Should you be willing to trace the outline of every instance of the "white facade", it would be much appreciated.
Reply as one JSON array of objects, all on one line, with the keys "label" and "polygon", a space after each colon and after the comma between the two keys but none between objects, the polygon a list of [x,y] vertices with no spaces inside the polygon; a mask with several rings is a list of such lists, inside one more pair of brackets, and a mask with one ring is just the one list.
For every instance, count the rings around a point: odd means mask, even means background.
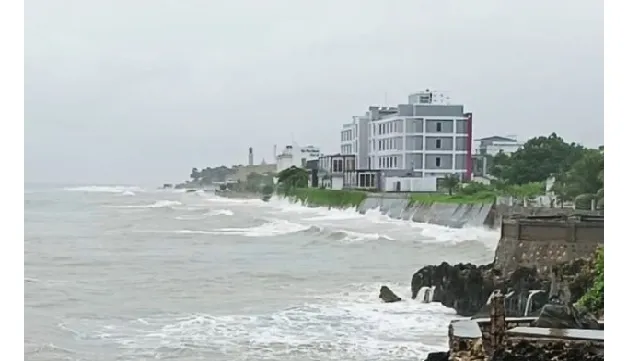
[{"label": "white facade", "polygon": [[321,155],[320,148],[310,145],[303,147],[301,147],[295,144],[293,145],[287,145],[281,153],[276,156],[276,162],[277,166],[276,172],[278,173],[293,166],[301,167],[305,167],[305,163],[309,160],[313,160],[318,159]]},{"label": "white facade", "polygon": [[357,141],[358,137],[357,134],[358,128],[358,124],[356,120],[357,117],[354,117],[354,121],[351,123],[347,123],[343,125],[343,129],[341,130],[341,134],[340,153],[348,155],[355,154],[357,153]]},{"label": "white facade", "polygon": [[382,191],[389,192],[398,191],[423,192],[435,192],[437,189],[437,177],[386,177],[383,183],[383,187]]},{"label": "white facade", "polygon": [[[433,92],[426,91],[409,95],[409,104],[400,104],[396,107],[370,107],[367,116],[366,147],[361,147],[354,153],[365,160],[358,164],[358,169],[393,170],[403,170],[412,172],[414,177],[442,177],[447,174],[466,174],[469,178],[472,161],[470,157],[472,120],[472,115],[464,113],[464,105],[450,104],[447,97]],[[356,133],[355,142],[364,143],[361,131]]]},{"label": "white facade", "polygon": [[483,138],[478,140],[479,144],[477,148],[478,154],[483,155],[489,155],[494,156],[501,152],[508,154],[512,153],[523,147],[524,143],[517,141],[514,136],[508,136],[504,137],[498,136],[493,136],[491,137]]}]

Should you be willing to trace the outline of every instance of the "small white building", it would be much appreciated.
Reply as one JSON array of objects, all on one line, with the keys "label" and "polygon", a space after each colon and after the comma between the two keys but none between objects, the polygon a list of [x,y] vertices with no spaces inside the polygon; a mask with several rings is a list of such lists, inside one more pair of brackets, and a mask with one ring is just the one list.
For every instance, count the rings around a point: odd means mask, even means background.
[{"label": "small white building", "polygon": [[486,138],[476,139],[479,143],[476,150],[479,155],[489,155],[494,156],[501,152],[508,154],[512,153],[516,151],[522,147],[524,143],[517,141],[516,136],[491,136]]},{"label": "small white building", "polygon": [[276,156],[276,165],[277,163],[276,172],[278,173],[285,169],[295,166],[305,168],[307,161],[319,159],[321,155],[319,148],[311,145],[301,147],[296,144],[291,145],[287,145],[281,153]]},{"label": "small white building", "polygon": [[477,139],[478,144],[475,148],[475,153],[473,156],[475,160],[476,167],[472,168],[475,175],[482,177],[487,177],[489,171],[488,156],[491,157],[495,156],[500,153],[510,154],[523,147],[524,143],[517,141],[515,136],[492,136],[484,138]]}]

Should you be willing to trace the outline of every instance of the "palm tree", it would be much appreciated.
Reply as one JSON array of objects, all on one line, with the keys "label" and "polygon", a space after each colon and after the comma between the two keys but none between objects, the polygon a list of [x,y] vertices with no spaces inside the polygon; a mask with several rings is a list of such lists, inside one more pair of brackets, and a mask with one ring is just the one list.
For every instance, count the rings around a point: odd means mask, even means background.
[{"label": "palm tree", "polygon": [[459,177],[455,174],[448,174],[444,176],[444,177],[441,181],[441,187],[447,190],[449,195],[453,195],[453,190],[455,190],[459,184],[460,182]]}]

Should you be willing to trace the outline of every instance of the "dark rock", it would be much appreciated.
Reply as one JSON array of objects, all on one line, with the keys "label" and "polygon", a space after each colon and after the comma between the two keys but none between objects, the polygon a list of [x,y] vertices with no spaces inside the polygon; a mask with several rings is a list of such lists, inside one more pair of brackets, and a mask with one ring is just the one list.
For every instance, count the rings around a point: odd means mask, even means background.
[{"label": "dark rock", "polygon": [[526,340],[522,340],[512,347],[508,347],[498,351],[492,356],[492,361],[551,361],[555,360],[560,361],[604,361],[604,350],[594,346],[589,343],[569,344],[565,344],[562,342],[555,342],[544,345],[535,345]]},{"label": "dark rock", "polygon": [[[471,264],[464,264],[452,265],[445,262],[439,265],[430,265],[422,268],[413,275],[411,284],[412,298],[415,299],[421,287],[435,287],[432,302],[441,302],[444,306],[454,308],[460,316],[480,316],[489,317],[489,306],[485,304],[492,292],[496,289],[502,290],[506,295],[506,315],[512,317],[523,316],[527,308],[528,299],[531,290],[542,290],[547,293],[537,293],[533,296],[528,315],[536,315],[548,300],[551,281],[549,277],[539,275],[535,268],[519,267],[505,279],[499,271],[493,268],[493,264],[476,266]],[[571,302],[575,302],[591,287],[593,280],[591,260],[585,259],[579,259],[560,265],[557,269],[569,289]]]},{"label": "dark rock", "polygon": [[402,299],[395,294],[385,285],[380,288],[380,292],[379,297],[381,299],[385,302],[387,303],[391,303],[401,301]]},{"label": "dark rock", "polygon": [[444,262],[437,266],[425,266],[413,275],[411,284],[412,298],[416,298],[419,291],[422,287],[435,287],[432,300],[435,302],[440,302],[445,306],[454,308],[460,316],[471,316],[478,312],[483,306],[494,288],[492,269],[493,265],[477,266],[470,264],[461,264],[452,266]]},{"label": "dark rock", "polygon": [[583,310],[579,311],[571,304],[564,305],[552,304],[548,304],[542,308],[537,320],[532,323],[532,326],[544,328],[563,329],[569,328],[576,329],[587,329],[598,330],[601,328],[597,319],[593,316]]},{"label": "dark rock", "polygon": [[448,361],[449,359],[449,353],[448,351],[446,352],[435,352],[429,353],[427,357],[424,361]]}]

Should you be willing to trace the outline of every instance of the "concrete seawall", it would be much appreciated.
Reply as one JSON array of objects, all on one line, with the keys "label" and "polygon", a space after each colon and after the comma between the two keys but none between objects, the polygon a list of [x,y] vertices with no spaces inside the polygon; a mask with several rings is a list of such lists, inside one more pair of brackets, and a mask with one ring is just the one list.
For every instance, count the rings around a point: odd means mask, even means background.
[{"label": "concrete seawall", "polygon": [[[369,193],[366,198],[356,209],[363,214],[371,210],[376,209],[394,219],[410,220],[414,222],[435,224],[454,228],[471,227],[479,227],[500,228],[504,218],[511,216],[546,216],[578,213],[579,212],[568,208],[520,207],[514,207],[503,205],[496,205],[492,202],[479,204],[433,203],[410,203],[406,193]],[[222,191],[216,190],[216,195],[229,198],[250,199],[263,199],[262,195],[248,192],[232,191]],[[326,207],[321,204],[308,204],[312,207]],[[596,212],[585,211],[589,214],[596,214]]]},{"label": "concrete seawall", "polygon": [[481,227],[500,228],[505,218],[512,217],[543,216],[555,216],[579,214],[592,216],[602,215],[602,211],[581,211],[568,208],[524,207],[517,206],[497,205],[492,202],[480,204],[434,203],[410,203],[406,193],[369,193],[366,199],[357,208],[360,213],[364,213],[372,209],[379,209],[381,213],[395,219],[411,220],[415,222],[435,224],[454,228],[469,227]]},{"label": "concrete seawall", "polygon": [[490,214],[492,212],[493,204],[468,204],[434,203],[427,204],[415,203],[411,205],[407,199],[379,197],[368,197],[356,209],[361,213],[365,213],[370,210],[376,209],[392,218],[397,219],[409,220],[421,223],[428,223],[457,228],[474,226],[475,227],[487,225],[494,226],[493,222],[487,220],[492,218]]}]

